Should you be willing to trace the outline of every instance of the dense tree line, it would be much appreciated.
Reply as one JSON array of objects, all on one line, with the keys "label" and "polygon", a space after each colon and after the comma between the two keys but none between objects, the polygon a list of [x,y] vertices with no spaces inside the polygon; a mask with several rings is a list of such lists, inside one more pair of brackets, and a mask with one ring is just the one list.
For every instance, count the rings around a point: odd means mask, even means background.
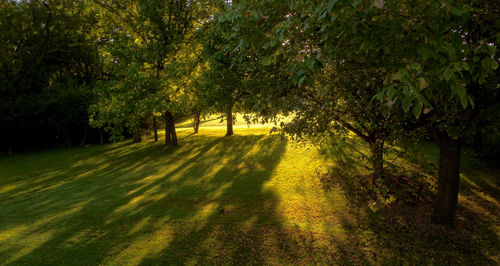
[{"label": "dense tree line", "polygon": [[97,22],[92,10],[87,10],[81,2],[72,2],[62,1],[2,1],[0,5],[0,59],[1,63],[0,78],[0,150],[43,146],[58,144],[71,145],[87,141],[92,137],[96,138],[96,131],[89,128],[88,117],[88,108],[93,97],[91,86],[102,74],[102,67],[98,51],[98,44],[93,37],[93,25]]},{"label": "dense tree line", "polygon": [[194,117],[194,128],[197,133],[201,117],[215,113],[222,114],[227,124],[227,137],[233,134],[234,113],[239,111],[254,115],[253,121],[275,121],[281,115],[292,116],[292,121],[282,125],[284,132],[297,139],[318,139],[350,132],[365,141],[370,147],[374,181],[388,182],[384,162],[384,146],[419,131],[420,136],[433,137],[440,147],[437,195],[433,218],[436,223],[452,225],[457,205],[461,146],[468,143],[490,154],[499,144],[498,119],[500,99],[498,43],[500,39],[500,3],[492,0],[457,1],[442,0],[402,1],[324,0],[248,1],[143,0],[139,1],[52,1],[1,1],[0,20],[1,59],[0,82],[0,145],[2,149],[45,145],[85,143],[105,130],[115,141],[131,135],[137,143],[146,131],[153,130],[157,142],[160,124],[165,127],[165,145],[179,145],[174,123],[181,118]]}]

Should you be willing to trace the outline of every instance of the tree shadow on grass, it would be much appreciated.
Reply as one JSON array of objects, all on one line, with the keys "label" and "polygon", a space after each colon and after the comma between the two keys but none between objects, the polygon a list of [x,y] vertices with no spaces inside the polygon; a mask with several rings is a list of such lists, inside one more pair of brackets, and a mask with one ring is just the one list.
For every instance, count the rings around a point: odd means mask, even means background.
[{"label": "tree shadow on grass", "polygon": [[[272,191],[263,191],[263,185],[271,176],[273,170],[285,150],[286,142],[278,138],[246,137],[250,142],[246,144],[237,136],[224,139],[224,144],[214,147],[214,158],[225,158],[225,165],[212,166],[219,164],[218,160],[205,160],[200,168],[211,168],[216,171],[210,178],[202,181],[199,188],[204,188],[205,193],[191,196],[196,201],[201,203],[205,206],[194,211],[178,222],[192,221],[196,217],[203,216],[198,223],[183,224],[173,235],[168,244],[161,253],[144,260],[142,264],[163,264],[203,263],[215,264],[224,263],[261,264],[266,262],[261,255],[266,253],[263,247],[265,241],[276,240],[281,222],[274,214],[277,199]],[[261,148],[257,150],[247,149],[243,150],[233,143],[238,142],[248,147],[254,145]],[[193,176],[202,173],[195,172]]]},{"label": "tree shadow on grass", "polygon": [[[422,201],[417,204],[410,204],[400,201],[388,206],[380,212],[374,213],[368,208],[370,202],[359,198],[356,191],[352,189],[356,180],[356,174],[343,163],[347,160],[355,161],[356,156],[350,159],[343,158],[348,154],[340,154],[336,164],[330,172],[329,178],[323,181],[327,183],[327,187],[338,186],[344,191],[351,204],[349,208],[350,215],[341,220],[342,225],[350,234],[349,241],[341,243],[343,250],[350,250],[351,257],[357,261],[349,260],[349,256],[343,258],[350,263],[403,264],[448,264],[493,265],[500,262],[500,232],[498,226],[500,219],[500,201],[498,185],[492,183],[491,175],[499,170],[476,161],[471,157],[466,157],[463,166],[460,196],[455,229],[450,229],[430,224],[430,217],[432,210],[432,201]],[[420,169],[428,176],[433,176],[437,171],[438,149],[432,144],[424,143],[424,147],[410,151],[391,149],[391,153],[397,154],[399,160],[406,160],[403,165],[416,164],[422,167],[404,169],[407,175],[417,175],[422,173],[412,173],[411,171]],[[331,157],[335,159],[336,151]]]},{"label": "tree shadow on grass", "polygon": [[[25,186],[1,194],[0,205],[2,216],[0,223],[0,258],[8,264],[103,264],[210,263],[266,263],[267,258],[274,258],[265,247],[279,245],[279,249],[272,249],[281,259],[294,256],[286,249],[291,245],[281,227],[280,217],[275,214],[277,199],[273,192],[264,190],[263,184],[271,178],[274,169],[285,151],[286,141],[276,136],[235,136],[228,138],[187,136],[185,141],[192,143],[183,147],[165,150],[163,146],[152,144],[122,147],[97,153],[94,159],[82,157],[82,161],[75,161],[70,168],[60,170],[52,177],[33,183],[39,189],[31,190]],[[48,175],[61,165],[46,168]]]},{"label": "tree shadow on grass", "polygon": [[[71,155],[72,153],[56,153],[48,156],[47,160],[62,161],[54,164],[40,164],[38,169],[13,179],[22,187],[0,192],[0,261],[6,264],[197,264],[442,264],[495,264],[498,241],[494,227],[499,212],[494,212],[492,196],[474,188],[470,203],[461,198],[457,230],[450,230],[434,226],[428,223],[431,208],[429,203],[416,205],[394,205],[377,215],[369,214],[366,203],[353,201],[344,208],[333,207],[340,201],[331,195],[326,203],[327,211],[337,210],[327,222],[325,230],[311,230],[286,226],[281,210],[286,203],[265,185],[270,182],[274,172],[285,170],[277,167],[285,153],[287,142],[278,136],[256,135],[224,138],[203,135],[182,137],[183,147],[167,148],[159,143],[152,143],[84,150],[85,155]],[[310,215],[298,218],[299,222],[312,220],[313,226],[316,214],[325,215],[317,209],[291,213]],[[353,152],[335,153],[347,162],[351,154],[365,151],[354,145]],[[310,208],[306,204],[290,208]],[[351,159],[351,163],[361,164],[358,159]],[[337,186],[334,195],[343,193]],[[44,177],[40,182],[36,176]]]}]

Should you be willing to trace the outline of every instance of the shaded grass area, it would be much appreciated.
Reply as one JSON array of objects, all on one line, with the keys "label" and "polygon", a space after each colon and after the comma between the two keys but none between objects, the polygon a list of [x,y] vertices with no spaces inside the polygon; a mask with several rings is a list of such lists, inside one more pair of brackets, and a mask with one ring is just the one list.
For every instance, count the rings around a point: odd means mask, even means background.
[{"label": "shaded grass area", "polygon": [[[354,142],[337,143],[331,160],[325,160],[323,155],[312,149],[297,145],[278,135],[269,136],[269,128],[239,129],[233,137],[222,137],[225,130],[207,130],[202,128],[199,135],[191,135],[188,130],[179,132],[181,148],[167,148],[159,142],[127,143],[36,152],[9,156],[0,158],[0,264],[47,264],[107,265],[194,264],[375,264],[423,263],[446,264],[465,263],[498,264],[499,225],[498,169],[487,163],[466,158],[459,212],[459,224],[456,232],[428,225],[429,203],[416,206],[395,206],[374,217],[362,204],[352,201],[340,183],[325,191],[317,170],[347,166],[354,172],[366,171],[362,158],[366,151],[362,144]],[[387,160],[411,172],[419,172],[431,179],[435,168],[437,150],[433,144],[424,144],[413,150],[394,149]]]},{"label": "shaded grass area", "polygon": [[318,190],[311,189],[310,179],[319,159],[290,144],[279,136],[267,136],[268,129],[260,130],[246,130],[230,138],[223,138],[224,131],[209,131],[199,135],[181,134],[181,148],[167,148],[159,143],[120,144],[65,150],[58,150],[10,156],[0,159],[0,261],[6,264],[102,264],[211,263],[287,263],[311,259],[291,236],[289,232],[305,230],[314,231],[321,230],[326,224],[306,219],[309,209],[325,194]]},{"label": "shaded grass area", "polygon": [[464,148],[462,153],[460,190],[456,221],[456,230],[430,224],[433,198],[436,189],[439,152],[437,145],[431,142],[409,143],[400,143],[396,146],[388,145],[386,150],[385,167],[390,174],[403,175],[415,182],[427,182],[430,186],[430,198],[423,197],[416,203],[410,203],[401,200],[387,206],[380,212],[369,211],[370,200],[361,200],[355,184],[361,176],[369,174],[369,150],[364,142],[356,138],[346,137],[333,140],[333,146],[321,149],[323,155],[336,163],[322,180],[324,187],[339,186],[345,194],[351,208],[360,210],[352,227],[357,239],[365,239],[363,244],[377,251],[377,261],[386,264],[437,264],[498,265],[500,261],[500,165],[494,160],[476,159],[471,150]]}]

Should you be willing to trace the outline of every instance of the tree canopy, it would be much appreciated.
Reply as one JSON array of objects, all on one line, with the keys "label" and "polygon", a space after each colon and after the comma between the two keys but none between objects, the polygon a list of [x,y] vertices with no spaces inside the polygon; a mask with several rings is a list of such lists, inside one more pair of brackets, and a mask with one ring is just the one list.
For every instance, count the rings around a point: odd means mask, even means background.
[{"label": "tree canopy", "polygon": [[131,136],[139,143],[143,134],[153,128],[156,142],[159,124],[164,125],[166,145],[179,145],[174,122],[187,117],[194,117],[196,133],[203,114],[219,113],[227,120],[227,136],[233,135],[234,113],[240,111],[252,117],[249,121],[275,121],[282,116],[288,116],[290,121],[280,126],[286,134],[296,139],[319,141],[332,135],[354,134],[370,146],[374,182],[390,183],[384,162],[384,146],[417,133],[418,138],[433,137],[440,147],[438,183],[433,219],[440,224],[453,225],[458,195],[461,147],[486,134],[482,128],[497,127],[500,98],[498,44],[500,40],[500,4],[495,0],[453,1],[448,0],[396,1],[339,0],[245,1],[174,0],[80,1],[4,1],[0,2],[0,140],[2,150],[61,144],[68,146],[105,139],[104,130],[112,142]]}]

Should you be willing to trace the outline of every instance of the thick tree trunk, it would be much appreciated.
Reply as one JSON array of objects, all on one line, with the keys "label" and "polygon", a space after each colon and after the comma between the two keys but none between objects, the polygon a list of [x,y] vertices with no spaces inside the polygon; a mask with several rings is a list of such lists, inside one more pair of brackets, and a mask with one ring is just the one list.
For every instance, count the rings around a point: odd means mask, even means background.
[{"label": "thick tree trunk", "polygon": [[158,142],[158,130],[157,121],[155,117],[153,117],[153,123],[154,137],[154,141],[157,142]]},{"label": "thick tree trunk", "polygon": [[380,140],[376,140],[369,142],[371,153],[371,157],[374,179],[372,180],[379,180],[383,178],[384,176],[384,170],[383,161],[384,163],[383,154],[384,140],[382,139],[378,139]]},{"label": "thick tree trunk", "polygon": [[437,195],[432,216],[432,221],[435,223],[449,226],[453,226],[458,199],[459,185],[459,173],[460,159],[461,143],[460,139],[454,139],[444,132],[438,132],[437,135],[439,143],[440,151]]},{"label": "thick tree trunk", "polygon": [[175,125],[172,121],[171,129],[171,133],[170,131],[172,143],[173,146],[178,146],[178,142],[175,126]]},{"label": "thick tree trunk", "polygon": [[195,115],[193,127],[194,128],[194,132],[195,134],[198,133],[201,120],[201,113],[199,112],[198,111]]},{"label": "thick tree trunk", "polygon": [[226,136],[232,136],[234,134],[233,129],[233,119],[232,108],[232,104],[228,105],[228,108],[226,112],[227,124],[227,129]]},{"label": "thick tree trunk", "polygon": [[169,111],[165,111],[165,144],[167,145],[171,145],[176,146],[179,144],[178,143],[173,116]]}]

